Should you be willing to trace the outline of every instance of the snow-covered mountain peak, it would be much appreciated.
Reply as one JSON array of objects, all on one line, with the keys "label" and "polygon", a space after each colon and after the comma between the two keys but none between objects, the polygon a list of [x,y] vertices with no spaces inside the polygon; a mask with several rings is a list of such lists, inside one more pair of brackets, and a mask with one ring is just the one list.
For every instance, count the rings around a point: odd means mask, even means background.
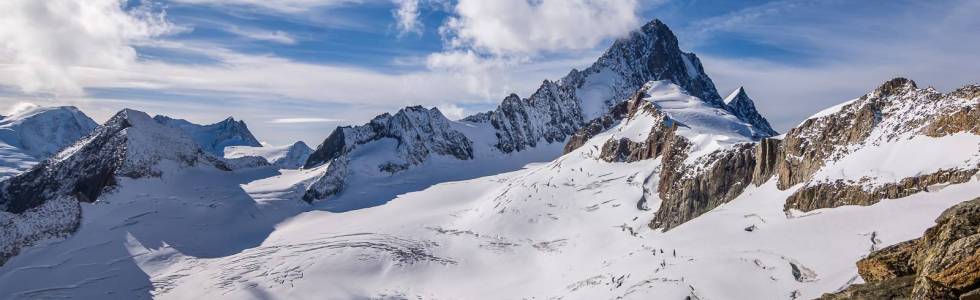
[{"label": "snow-covered mountain peak", "polygon": [[50,107],[32,106],[17,111],[13,114],[0,119],[0,141],[18,149],[38,159],[43,159],[49,157],[90,132],[99,125],[75,107],[71,106]]},{"label": "snow-covered mountain peak", "polygon": [[761,115],[756,108],[754,101],[748,95],[744,88],[740,86],[725,98],[724,102],[727,110],[731,112],[740,119],[752,125],[756,130],[756,138],[772,136],[778,134],[771,126],[766,118]]},{"label": "snow-covered mountain peak", "polygon": [[[614,74],[612,81],[620,83],[630,93],[644,83],[653,80],[667,80],[684,88],[690,94],[719,107],[724,106],[714,84],[704,71],[699,59],[692,53],[686,53],[681,50],[677,39],[671,30],[660,20],[654,19],[631,33],[626,37],[618,39],[593,65],[580,73],[585,75],[610,71]],[[589,107],[594,100],[617,101],[624,101],[628,94],[610,99],[597,99],[590,97],[583,98],[583,107]],[[598,117],[593,113],[587,113],[587,118]],[[605,111],[598,111],[599,115]]]},{"label": "snow-covered mountain peak", "polygon": [[735,115],[724,109],[716,107],[711,103],[688,94],[682,87],[667,81],[651,81],[643,86],[640,90],[642,99],[650,103],[659,111],[667,115],[670,120],[679,123],[677,133],[690,139],[695,140],[702,139],[708,136],[722,137],[731,142],[750,142],[758,135],[752,125],[741,120]]},{"label": "snow-covered mountain peak", "polygon": [[261,143],[257,140],[249,130],[244,121],[240,121],[230,117],[214,124],[204,125],[195,124],[182,119],[174,119],[166,116],[156,115],[153,119],[164,125],[182,130],[194,139],[201,147],[205,151],[211,154],[219,157],[224,154],[224,148],[228,146],[245,146],[260,147]]}]

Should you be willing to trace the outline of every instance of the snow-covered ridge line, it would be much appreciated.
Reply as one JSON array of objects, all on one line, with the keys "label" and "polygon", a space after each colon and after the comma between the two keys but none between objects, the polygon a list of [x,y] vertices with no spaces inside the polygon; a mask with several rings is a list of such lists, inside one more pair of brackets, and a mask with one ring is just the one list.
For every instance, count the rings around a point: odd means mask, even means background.
[{"label": "snow-covered ridge line", "polygon": [[257,140],[249,130],[244,121],[235,120],[233,117],[229,117],[222,121],[213,124],[203,125],[195,124],[182,119],[176,119],[160,115],[156,115],[153,119],[166,126],[182,130],[196,142],[198,143],[203,150],[220,158],[224,153],[224,149],[229,146],[245,146],[260,147],[261,143]]},{"label": "snow-covered ridge line", "polygon": [[[21,214],[46,205],[50,202],[65,199],[78,202],[95,202],[106,192],[116,188],[120,177],[132,178],[159,177],[164,173],[191,166],[208,166],[223,170],[229,170],[228,165],[222,160],[204,152],[201,147],[181,130],[163,125],[142,112],[124,109],[97,128],[87,137],[50,159],[43,161],[28,171],[0,182],[0,208],[4,213]],[[60,226],[57,230],[41,226],[29,226],[37,230],[21,230],[9,240],[0,240],[0,247],[11,253],[16,253],[18,248],[58,230],[75,230],[71,227]],[[69,210],[69,215],[65,215],[65,209],[42,209],[31,222],[46,224],[59,224],[73,220],[76,225],[81,215],[79,210]],[[10,218],[21,229],[19,218]],[[54,213],[45,214],[46,210]]]},{"label": "snow-covered ridge line", "polygon": [[[658,20],[653,20],[625,37],[616,41],[592,66],[581,71],[573,69],[564,77],[556,81],[545,80],[529,98],[522,98],[514,94],[507,96],[495,110],[468,117],[458,122],[449,122],[441,114],[425,113],[422,107],[408,107],[395,114],[394,118],[415,121],[398,121],[408,124],[402,128],[422,128],[423,130],[407,129],[408,134],[386,129],[391,115],[385,114],[362,126],[338,128],[325,139],[310,156],[304,167],[310,168],[328,163],[365,145],[377,145],[386,137],[394,138],[398,144],[394,150],[378,150],[369,157],[347,157],[331,169],[348,175],[373,171],[340,171],[353,162],[378,160],[382,171],[389,173],[404,171],[426,162],[430,152],[450,156],[461,160],[474,159],[473,152],[489,153],[498,157],[554,144],[563,144],[591,119],[601,116],[651,81],[658,81],[673,87],[672,93],[682,93],[696,100],[686,101],[705,110],[724,115],[751,136],[748,140],[769,136],[775,133],[758,113],[747,96],[728,104],[724,103],[695,55],[683,52],[679,47],[677,39],[667,26]],[[674,109],[678,115],[686,115],[693,111],[663,103],[664,109]],[[486,148],[482,134],[491,130],[491,148]],[[711,144],[718,141],[691,138],[694,145]],[[457,132],[445,124],[463,124],[456,127],[473,129]],[[432,126],[419,126],[427,120],[434,120]],[[323,176],[337,183],[340,176]],[[320,191],[313,191],[311,195],[331,195]],[[426,116],[417,118],[401,118],[410,115]],[[450,145],[444,141],[455,141],[458,147]],[[716,129],[730,132],[734,128]],[[755,123],[761,123],[765,127],[757,128]],[[363,146],[371,149],[384,146]],[[482,136],[472,136],[473,131]],[[681,118],[691,122],[696,120]]]},{"label": "snow-covered ridge line", "polygon": [[286,169],[297,169],[303,167],[313,150],[307,146],[304,142],[298,141],[291,145],[281,146],[269,146],[267,145],[259,147],[249,146],[229,146],[224,149],[224,157],[231,159],[250,156],[263,158],[270,163]]},{"label": "snow-covered ridge line", "polygon": [[76,108],[71,106],[49,107],[33,106],[8,116],[0,116],[0,179],[24,172],[34,165],[71,145],[80,138],[89,134],[98,124]]}]

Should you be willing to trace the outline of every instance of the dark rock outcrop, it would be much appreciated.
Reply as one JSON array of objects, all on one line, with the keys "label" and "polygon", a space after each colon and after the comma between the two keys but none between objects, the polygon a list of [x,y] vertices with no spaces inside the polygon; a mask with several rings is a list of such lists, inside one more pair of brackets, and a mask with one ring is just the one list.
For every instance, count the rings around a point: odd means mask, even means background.
[{"label": "dark rock outcrop", "polygon": [[[683,52],[679,47],[677,38],[665,24],[658,20],[653,20],[627,36],[618,40],[591,66],[581,71],[574,70],[558,81],[545,81],[531,97],[522,99],[516,95],[509,95],[496,110],[490,114],[490,119],[497,133],[498,141],[497,148],[504,152],[518,151],[537,146],[539,142],[561,142],[574,135],[584,126],[592,127],[586,131],[594,132],[596,128],[603,127],[603,114],[616,108],[617,104],[626,100],[647,82],[659,80],[669,81],[681,87],[691,95],[701,98],[715,107],[726,109],[747,109],[751,104],[730,107],[723,102],[710,78],[706,75],[700,62],[696,55]],[[598,119],[595,123],[584,124],[588,120]],[[573,145],[581,143],[581,135]]]},{"label": "dark rock outcrop", "polygon": [[[740,194],[752,181],[753,166],[755,166],[754,145],[750,143],[739,144],[729,148],[722,149],[698,158],[694,164],[684,164],[687,154],[687,142],[673,142],[664,155],[659,188],[662,204],[650,224],[650,228],[661,228],[666,231],[697,217],[720,205],[732,200]],[[678,136],[678,140],[684,139]]]},{"label": "dark rock outcrop", "polygon": [[735,115],[740,119],[750,124],[758,130],[758,131],[766,136],[773,136],[778,134],[771,126],[768,121],[759,113],[752,99],[748,96],[743,87],[739,87],[729,96],[725,99],[726,109]]},{"label": "dark rock outcrop", "polygon": [[323,164],[352,151],[362,145],[385,138],[394,139],[397,143],[398,156],[403,161],[390,163],[401,165],[413,165],[421,163],[431,154],[448,155],[464,160],[473,158],[473,148],[472,143],[466,136],[450,127],[448,119],[436,108],[428,109],[418,106],[413,106],[401,109],[393,115],[386,113],[376,117],[364,125],[353,127],[348,126],[336,128],[320,146],[311,154],[304,167],[309,168]]},{"label": "dark rock outcrop", "polygon": [[781,149],[780,148],[781,140],[773,138],[766,138],[759,141],[759,143],[755,146],[754,155],[756,163],[753,169],[753,184],[758,186],[766,182],[774,175],[775,175],[777,163]]},{"label": "dark rock outcrop", "polygon": [[821,299],[883,299],[875,297],[888,296],[894,299],[963,299],[976,296],[976,292],[980,287],[980,197],[956,205],[943,212],[936,221],[937,225],[927,230],[921,238],[905,242],[876,251],[857,263],[858,272],[867,283],[852,286],[840,292],[824,295]]},{"label": "dark rock outcrop", "polygon": [[630,114],[631,107],[640,103],[639,94],[634,94],[633,98],[629,101],[619,103],[612,107],[609,112],[588,122],[585,126],[581,127],[569,140],[564,147],[563,155],[571,152],[581,147],[589,140],[596,135],[602,133],[615,125]]},{"label": "dark rock outcrop", "polygon": [[848,205],[871,205],[883,199],[897,199],[928,190],[929,186],[944,184],[954,184],[968,182],[977,174],[978,168],[963,170],[941,170],[935,173],[906,178],[896,183],[889,183],[875,188],[866,188],[857,183],[848,183],[841,180],[830,183],[823,183],[813,184],[802,187],[788,198],[784,208],[788,210],[793,209],[801,211],[809,211],[822,208],[830,208]]},{"label": "dark rock outcrop", "polygon": [[21,248],[43,238],[67,235],[76,229],[82,214],[77,202],[95,202],[103,193],[117,186],[119,177],[138,178],[161,176],[163,171],[158,168],[160,162],[166,160],[182,166],[209,165],[222,170],[230,170],[224,161],[205,153],[191,138],[181,131],[158,123],[142,112],[127,109],[121,111],[97,128],[92,133],[61,152],[37,165],[27,172],[12,177],[0,183],[0,224],[4,224],[0,233],[0,261],[17,252]]},{"label": "dark rock outcrop", "polygon": [[804,121],[801,125],[790,130],[777,146],[760,144],[759,161],[758,172],[753,181],[758,185],[768,180],[769,173],[776,173],[778,187],[783,190],[802,183],[802,187],[787,199],[785,208],[804,211],[848,205],[870,205],[882,199],[898,198],[924,191],[931,185],[960,183],[968,181],[980,168],[976,165],[965,165],[957,169],[940,170],[934,173],[901,179],[897,182],[874,185],[865,184],[875,178],[863,178],[850,181],[838,180],[834,181],[816,180],[812,177],[827,164],[841,159],[857,149],[871,145],[890,143],[923,135],[937,137],[962,132],[977,134],[980,129],[980,86],[970,85],[944,95],[931,88],[921,89],[912,81],[904,78],[896,78],[886,82],[870,93],[840,107],[838,111],[830,111]]},{"label": "dark rock outcrop", "polygon": [[424,162],[433,154],[454,157],[461,160],[473,159],[473,144],[464,134],[450,127],[450,122],[437,108],[427,109],[420,106],[403,108],[393,115],[385,113],[375,118],[367,124],[354,127],[338,127],[309,157],[303,168],[312,168],[325,164],[330,164],[321,175],[308,186],[304,197],[306,201],[320,200],[340,192],[344,187],[351,172],[347,168],[351,153],[363,145],[385,139],[390,139],[396,142],[393,158],[379,163],[376,167],[382,172],[391,173],[399,172]]}]

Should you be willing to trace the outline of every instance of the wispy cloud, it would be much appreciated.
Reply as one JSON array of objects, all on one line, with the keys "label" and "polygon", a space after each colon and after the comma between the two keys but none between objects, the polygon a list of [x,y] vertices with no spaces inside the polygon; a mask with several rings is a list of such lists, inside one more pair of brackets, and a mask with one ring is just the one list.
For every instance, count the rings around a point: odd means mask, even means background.
[{"label": "wispy cloud", "polygon": [[284,124],[305,123],[330,123],[345,122],[341,119],[325,118],[278,118],[268,121],[268,123],[279,124]]},{"label": "wispy cloud", "polygon": [[395,18],[397,28],[400,36],[407,34],[413,34],[422,35],[423,24],[419,19],[419,0],[396,0],[398,7],[393,11],[393,15]]},{"label": "wispy cloud", "polygon": [[499,0],[493,1],[471,0],[458,0],[452,12],[453,14],[440,29],[450,47],[461,48],[498,55],[532,55],[544,51],[561,51],[591,49],[606,39],[624,34],[635,28],[640,22],[638,15],[638,2],[634,0],[540,0],[536,1],[516,0]]},{"label": "wispy cloud", "polygon": [[272,42],[281,44],[292,45],[297,43],[297,40],[292,36],[284,31],[278,30],[272,31],[254,28],[243,28],[233,25],[226,28],[228,32],[251,40]]},{"label": "wispy cloud", "polygon": [[367,0],[174,0],[175,2],[193,4],[232,7],[247,7],[258,8],[283,13],[298,13],[307,11],[316,8],[327,8],[364,2]]}]

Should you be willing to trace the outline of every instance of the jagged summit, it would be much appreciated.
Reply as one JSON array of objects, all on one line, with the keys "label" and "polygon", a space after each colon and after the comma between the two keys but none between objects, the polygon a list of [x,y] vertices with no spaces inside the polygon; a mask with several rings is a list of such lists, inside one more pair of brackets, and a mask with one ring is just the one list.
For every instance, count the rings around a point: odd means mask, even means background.
[{"label": "jagged summit", "polygon": [[681,87],[691,95],[697,97],[718,108],[726,108],[713,83],[704,70],[696,55],[683,52],[679,47],[677,39],[667,26],[658,20],[653,20],[627,36],[616,40],[592,66],[580,71],[574,69],[558,81],[545,80],[539,88],[530,97],[523,99],[513,94],[505,98],[501,104],[490,116],[499,138],[497,148],[504,152],[520,151],[535,147],[542,142],[563,142],[588,121],[602,116],[616,104],[624,101],[645,83],[660,80],[668,81]]},{"label": "jagged summit", "polygon": [[753,100],[746,94],[744,87],[739,87],[724,99],[724,103],[729,111],[736,115],[742,120],[750,124],[758,130],[759,134],[757,137],[762,137],[773,136],[778,134],[770,125],[768,121],[760,114],[756,108]]},{"label": "jagged summit", "polygon": [[714,84],[705,73],[700,61],[695,54],[681,51],[677,38],[667,25],[658,19],[654,19],[631,33],[627,37],[619,39],[603,54],[595,64],[585,71],[595,70],[605,68],[612,68],[632,86],[638,87],[648,81],[657,80],[666,80],[682,87],[692,95],[720,107],[722,103]]},{"label": "jagged summit", "polygon": [[187,166],[203,163],[226,169],[222,162],[205,154],[192,139],[179,130],[162,125],[143,112],[127,109],[123,109],[89,135],[28,171],[0,183],[0,208],[17,213],[41,204],[44,201],[60,197],[75,197],[78,201],[89,202],[95,201],[105,188],[116,183],[116,176],[135,178],[150,176],[160,176],[163,172],[159,163],[165,161]]},{"label": "jagged summit", "polygon": [[220,122],[207,125],[201,125],[192,123],[182,119],[176,119],[161,115],[157,115],[153,119],[167,126],[182,130],[194,139],[206,152],[219,157],[224,154],[224,148],[230,146],[247,146],[258,147],[262,144],[252,135],[244,121],[235,120],[233,117],[229,117]]},{"label": "jagged summit", "polygon": [[904,93],[918,89],[917,84],[912,80],[902,77],[897,77],[885,82],[877,88],[875,90],[873,93],[882,96],[898,95]]}]

